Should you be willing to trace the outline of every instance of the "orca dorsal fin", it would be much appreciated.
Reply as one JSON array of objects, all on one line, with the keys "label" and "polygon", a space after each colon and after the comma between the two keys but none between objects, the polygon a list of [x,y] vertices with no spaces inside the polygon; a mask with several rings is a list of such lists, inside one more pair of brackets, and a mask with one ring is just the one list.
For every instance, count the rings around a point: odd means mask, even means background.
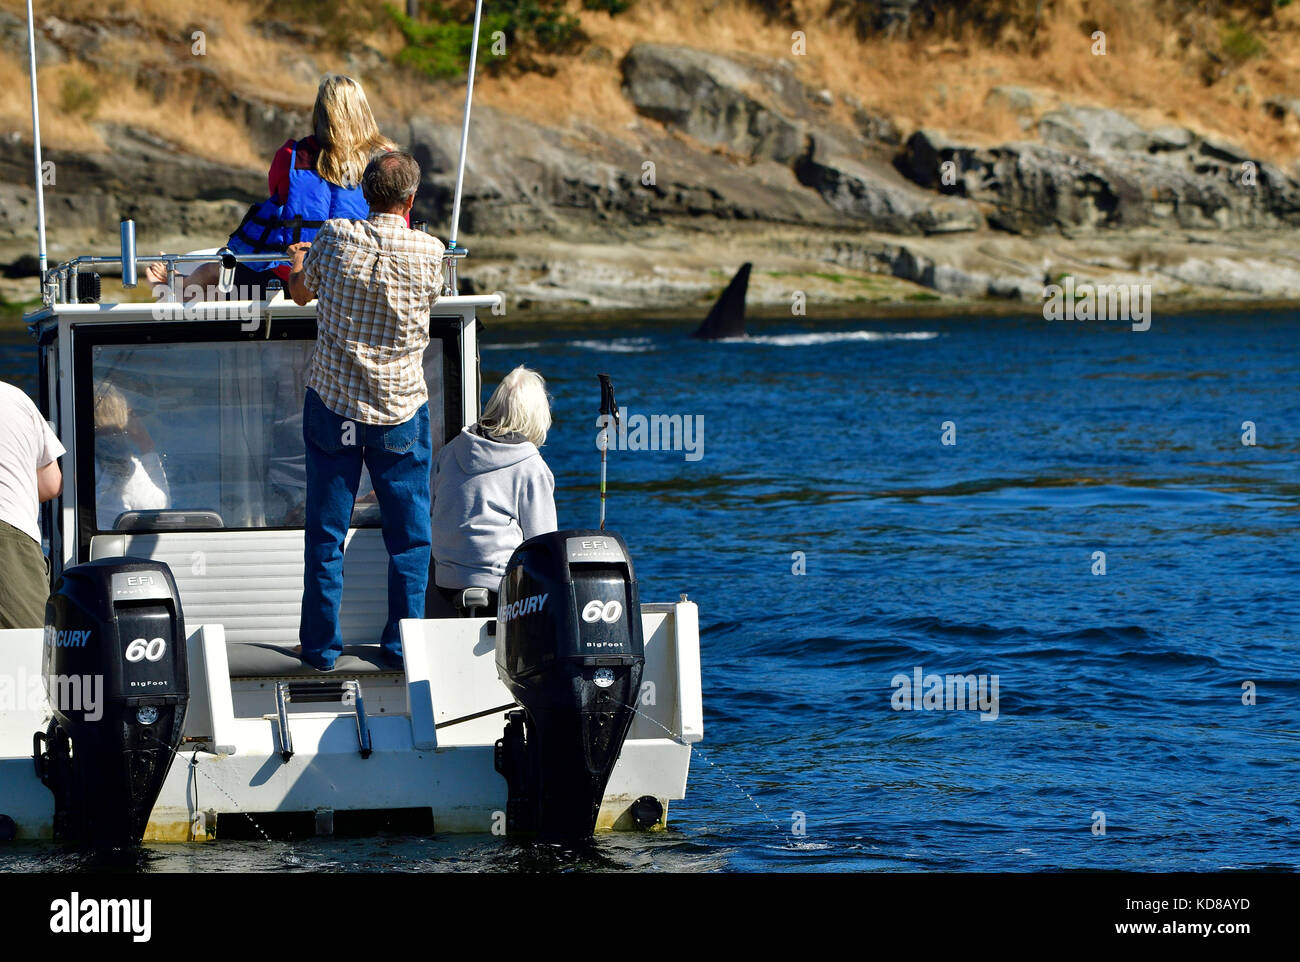
[{"label": "orca dorsal fin", "polygon": [[742,265],[711,309],[706,318],[692,334],[692,338],[707,339],[714,339],[746,336],[745,319],[745,301],[752,264],[747,262]]}]

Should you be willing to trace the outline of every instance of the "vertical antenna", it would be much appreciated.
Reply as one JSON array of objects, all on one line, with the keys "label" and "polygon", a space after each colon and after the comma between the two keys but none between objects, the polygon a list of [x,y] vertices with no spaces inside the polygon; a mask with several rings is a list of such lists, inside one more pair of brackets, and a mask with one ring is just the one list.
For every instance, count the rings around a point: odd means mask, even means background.
[{"label": "vertical antenna", "polygon": [[39,266],[42,290],[44,295],[47,270],[47,249],[46,245],[41,145],[37,85],[37,73],[32,0],[27,0],[27,20],[34,156],[35,180],[37,215]]},{"label": "vertical antenna", "polygon": [[456,249],[458,236],[463,182],[466,160],[473,88],[474,84],[482,6],[482,0],[476,0],[469,68],[457,176],[455,189],[449,251]]}]

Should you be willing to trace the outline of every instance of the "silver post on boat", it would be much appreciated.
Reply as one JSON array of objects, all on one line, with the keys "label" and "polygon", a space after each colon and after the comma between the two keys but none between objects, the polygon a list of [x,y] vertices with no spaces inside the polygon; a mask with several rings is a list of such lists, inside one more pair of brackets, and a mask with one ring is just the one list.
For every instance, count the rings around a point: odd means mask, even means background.
[{"label": "silver post on boat", "polygon": [[45,227],[43,177],[38,99],[38,93],[33,9],[32,0],[27,0],[27,23],[34,157],[39,268],[41,281],[42,295],[46,297],[47,253]]},{"label": "silver post on boat", "polygon": [[469,131],[482,9],[482,0],[476,0],[467,84],[456,182],[454,196],[450,240],[447,250],[447,286],[452,294],[457,293],[456,258],[458,252],[458,239],[464,175],[466,163]]},{"label": "silver post on boat", "polygon": [[228,294],[233,290],[236,265],[237,261],[233,253],[229,248],[223,247],[218,253],[220,265],[217,289],[222,294]]},{"label": "silver post on boat", "polygon": [[135,225],[132,219],[121,220],[120,229],[122,279],[122,286],[128,290],[137,287],[137,270]]}]

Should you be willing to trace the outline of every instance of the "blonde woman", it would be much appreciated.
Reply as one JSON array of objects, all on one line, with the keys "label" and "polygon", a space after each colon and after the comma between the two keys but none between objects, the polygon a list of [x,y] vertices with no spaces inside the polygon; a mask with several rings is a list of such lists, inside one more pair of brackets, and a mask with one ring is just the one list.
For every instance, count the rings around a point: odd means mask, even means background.
[{"label": "blonde woman", "polygon": [[[236,253],[284,252],[291,243],[310,242],[326,219],[341,218],[356,220],[368,218],[370,211],[359,184],[371,155],[395,149],[394,145],[380,133],[362,86],[350,77],[331,73],[321,79],[313,110],[313,135],[298,141],[290,139],[275,153],[267,178],[271,197],[251,208],[226,245]],[[259,299],[272,276],[286,283],[291,265],[254,262],[237,265],[234,281],[237,293],[244,293],[248,299]],[[206,297],[218,278],[218,264],[208,263],[195,270],[185,282],[187,300],[192,289]],[[146,273],[154,284],[167,283],[165,266],[153,263]]]},{"label": "blonde woman", "polygon": [[130,511],[168,508],[169,504],[169,487],[159,455],[147,430],[131,410],[122,392],[109,381],[100,384],[94,395],[94,409],[97,521],[100,528],[111,529],[120,515]]},{"label": "blonde woman", "polygon": [[440,451],[434,467],[432,522],[432,551],[435,561],[435,585],[445,604],[454,608],[455,597],[463,588],[484,587],[490,591],[488,612],[495,610],[497,592],[511,554],[525,539],[557,529],[553,476],[538,450],[544,443],[552,421],[544,378],[522,365],[509,373],[495,390],[478,422],[463,431]]}]

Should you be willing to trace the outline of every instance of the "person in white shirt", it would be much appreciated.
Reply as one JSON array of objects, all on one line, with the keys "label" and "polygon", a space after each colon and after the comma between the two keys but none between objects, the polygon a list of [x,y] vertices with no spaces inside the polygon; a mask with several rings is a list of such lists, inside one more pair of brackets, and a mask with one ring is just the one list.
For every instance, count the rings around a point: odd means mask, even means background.
[{"label": "person in white shirt", "polygon": [[38,519],[39,504],[57,497],[62,492],[62,473],[57,461],[66,451],[29,397],[16,386],[0,380],[0,629],[43,627],[50,585],[48,563],[43,553]]},{"label": "person in white shirt", "polygon": [[134,417],[123,394],[109,382],[102,382],[96,391],[94,405],[97,519],[100,527],[112,528],[122,513],[139,510],[164,509],[170,506],[168,484],[162,464],[151,437],[138,418]]}]

